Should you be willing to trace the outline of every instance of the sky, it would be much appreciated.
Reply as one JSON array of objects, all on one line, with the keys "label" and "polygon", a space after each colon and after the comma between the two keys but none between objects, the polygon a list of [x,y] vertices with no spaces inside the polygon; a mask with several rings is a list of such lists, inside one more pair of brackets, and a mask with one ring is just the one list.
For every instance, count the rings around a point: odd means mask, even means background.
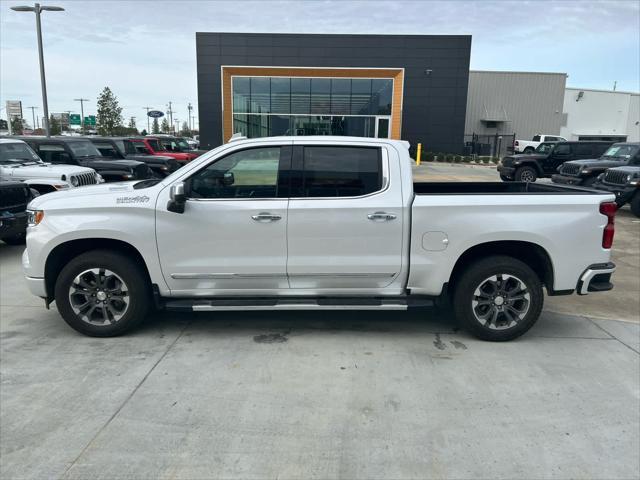
[{"label": "sky", "polygon": [[[571,1],[463,1],[379,0],[357,1],[150,1],[50,0],[42,4],[64,6],[65,12],[44,12],[42,18],[49,112],[81,111],[75,98],[88,98],[84,115],[95,113],[97,95],[107,85],[119,98],[125,118],[135,117],[139,129],[146,127],[146,105],[166,112],[168,101],[173,102],[174,118],[187,120],[187,103],[192,102],[197,116],[197,85],[195,32],[328,33],[375,34],[472,34],[471,69],[560,72],[568,73],[567,86],[584,88],[611,89],[616,81],[620,91],[640,91],[640,0]],[[0,1],[0,118],[6,118],[5,100],[22,100],[25,118],[31,124],[31,106],[42,108],[34,14],[14,12],[9,6],[25,4],[24,0]]]}]

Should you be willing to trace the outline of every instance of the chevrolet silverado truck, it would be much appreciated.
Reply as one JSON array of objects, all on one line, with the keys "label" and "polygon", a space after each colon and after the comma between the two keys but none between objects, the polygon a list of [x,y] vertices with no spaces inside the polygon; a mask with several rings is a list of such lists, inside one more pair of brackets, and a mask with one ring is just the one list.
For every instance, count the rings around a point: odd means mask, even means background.
[{"label": "chevrolet silverado truck", "polygon": [[40,194],[44,194],[58,190],[98,184],[103,182],[103,178],[92,169],[86,167],[71,165],[55,165],[43,162],[38,156],[25,142],[15,139],[0,139],[0,180],[12,181],[22,181]]},{"label": "chevrolet silverado truck", "polygon": [[153,173],[145,163],[132,160],[116,160],[104,157],[100,153],[92,143],[84,138],[59,136],[51,137],[24,136],[19,138],[27,143],[45,162],[57,165],[63,164],[81,166],[91,168],[98,172],[106,182],[118,182],[132,180],[153,178]]},{"label": "chevrolet silverado truck", "polygon": [[552,177],[563,163],[573,160],[581,159],[598,158],[613,142],[589,141],[545,143],[538,146],[533,154],[522,154],[506,156],[498,163],[497,169],[502,181],[514,181],[534,182],[539,178]]},{"label": "chevrolet silverado truck", "polygon": [[118,160],[128,159],[143,162],[152,170],[156,177],[165,177],[177,170],[182,166],[177,160],[167,156],[153,155],[144,151],[139,151],[135,146],[132,140],[126,137],[88,137],[87,139],[93,143],[102,156]]},{"label": "chevrolet silverado truck", "polygon": [[558,169],[558,173],[552,176],[552,181],[556,183],[586,186],[592,186],[597,180],[599,175],[605,172],[607,169],[629,165],[634,166],[640,165],[640,143],[636,142],[634,143],[617,143],[608,148],[600,158],[571,161],[563,163]]},{"label": "chevrolet silverado truck", "polygon": [[514,153],[533,153],[540,144],[546,142],[552,142],[567,141],[564,137],[553,135],[548,135],[538,134],[533,137],[531,141],[515,139],[514,144]]},{"label": "chevrolet silverado truck", "polygon": [[593,188],[613,193],[616,197],[616,202],[619,208],[628,203],[632,212],[635,216],[640,217],[640,165],[635,164],[626,166],[612,168],[608,169],[605,173],[598,176],[597,181],[593,184]]},{"label": "chevrolet silverado truck", "polygon": [[505,341],[523,334],[536,322],[543,306],[543,286],[549,295],[598,292],[613,288],[610,279],[616,267],[610,262],[616,207],[613,194],[575,187],[522,183],[414,183],[408,143],[396,140],[325,136],[321,137],[281,137],[233,140],[199,157],[166,178],[53,193],[30,202],[27,246],[22,261],[30,292],[55,304],[68,325],[90,336],[118,336],[141,322],[151,307],[185,311],[272,310],[402,310],[450,303],[459,322],[482,340]]}]

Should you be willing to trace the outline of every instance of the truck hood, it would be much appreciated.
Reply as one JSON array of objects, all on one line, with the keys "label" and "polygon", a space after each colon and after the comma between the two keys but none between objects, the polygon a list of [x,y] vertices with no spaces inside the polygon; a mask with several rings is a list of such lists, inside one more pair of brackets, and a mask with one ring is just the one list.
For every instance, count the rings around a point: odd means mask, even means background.
[{"label": "truck hood", "polygon": [[576,160],[565,163],[567,163],[582,166],[580,167],[597,168],[605,169],[615,167],[620,167],[623,162],[618,161],[595,159],[585,159],[581,160]]},{"label": "truck hood", "polygon": [[54,192],[35,198],[30,204],[29,208],[40,209],[46,209],[48,203],[54,202],[56,203],[61,200],[68,205],[70,200],[75,204],[82,206],[82,202],[78,202],[74,200],[82,197],[109,196],[113,197],[113,203],[115,207],[117,199],[121,197],[132,198],[145,196],[149,199],[148,189],[142,189],[136,190],[132,187],[141,180],[134,181],[102,184],[79,187],[67,190]]},{"label": "truck hood", "polygon": [[68,178],[73,175],[89,174],[93,174],[94,170],[86,167],[71,165],[55,165],[47,163],[43,163],[35,165],[4,165],[0,166],[4,176],[8,176],[18,178],[53,178],[60,179],[64,175]]},{"label": "truck hood", "polygon": [[609,170],[615,171],[619,171],[631,174],[640,174],[640,166],[619,166],[621,167],[610,168]]},{"label": "truck hood", "polygon": [[161,164],[165,164],[175,160],[173,157],[156,155],[132,154],[127,154],[126,158],[129,160],[139,161],[144,163]]},{"label": "truck hood", "polygon": [[100,159],[93,157],[85,161],[86,165],[98,171],[107,169],[112,170],[132,171],[142,163],[134,160],[116,160]]}]

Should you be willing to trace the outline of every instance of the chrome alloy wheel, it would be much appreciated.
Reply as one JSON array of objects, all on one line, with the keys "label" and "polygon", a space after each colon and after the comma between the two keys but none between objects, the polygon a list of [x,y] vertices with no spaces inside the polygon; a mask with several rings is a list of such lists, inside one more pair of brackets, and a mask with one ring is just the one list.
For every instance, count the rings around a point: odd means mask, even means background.
[{"label": "chrome alloy wheel", "polygon": [[529,310],[530,304],[530,291],[524,282],[515,276],[506,274],[498,274],[488,278],[481,282],[474,292],[472,303],[473,316],[484,326],[496,330],[504,330],[514,326],[525,317]]},{"label": "chrome alloy wheel", "polygon": [[76,315],[86,323],[97,325],[109,325],[117,322],[126,314],[130,299],[127,285],[117,274],[104,268],[93,268],[82,272],[75,278],[69,290],[69,299],[71,307]]},{"label": "chrome alloy wheel", "polygon": [[522,172],[520,176],[521,177],[521,181],[526,182],[533,182],[535,181],[535,177],[533,173],[531,171],[527,170],[526,170]]}]

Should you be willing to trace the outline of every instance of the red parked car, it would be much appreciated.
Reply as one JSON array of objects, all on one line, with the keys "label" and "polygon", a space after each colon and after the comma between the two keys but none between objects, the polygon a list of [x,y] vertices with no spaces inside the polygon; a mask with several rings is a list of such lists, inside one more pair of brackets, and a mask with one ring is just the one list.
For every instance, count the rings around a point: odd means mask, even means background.
[{"label": "red parked car", "polygon": [[160,156],[171,157],[180,162],[186,163],[198,157],[198,155],[193,153],[185,152],[180,152],[170,151],[165,148],[157,137],[148,136],[144,137],[133,137],[131,139],[136,149],[141,153],[143,153]]}]

